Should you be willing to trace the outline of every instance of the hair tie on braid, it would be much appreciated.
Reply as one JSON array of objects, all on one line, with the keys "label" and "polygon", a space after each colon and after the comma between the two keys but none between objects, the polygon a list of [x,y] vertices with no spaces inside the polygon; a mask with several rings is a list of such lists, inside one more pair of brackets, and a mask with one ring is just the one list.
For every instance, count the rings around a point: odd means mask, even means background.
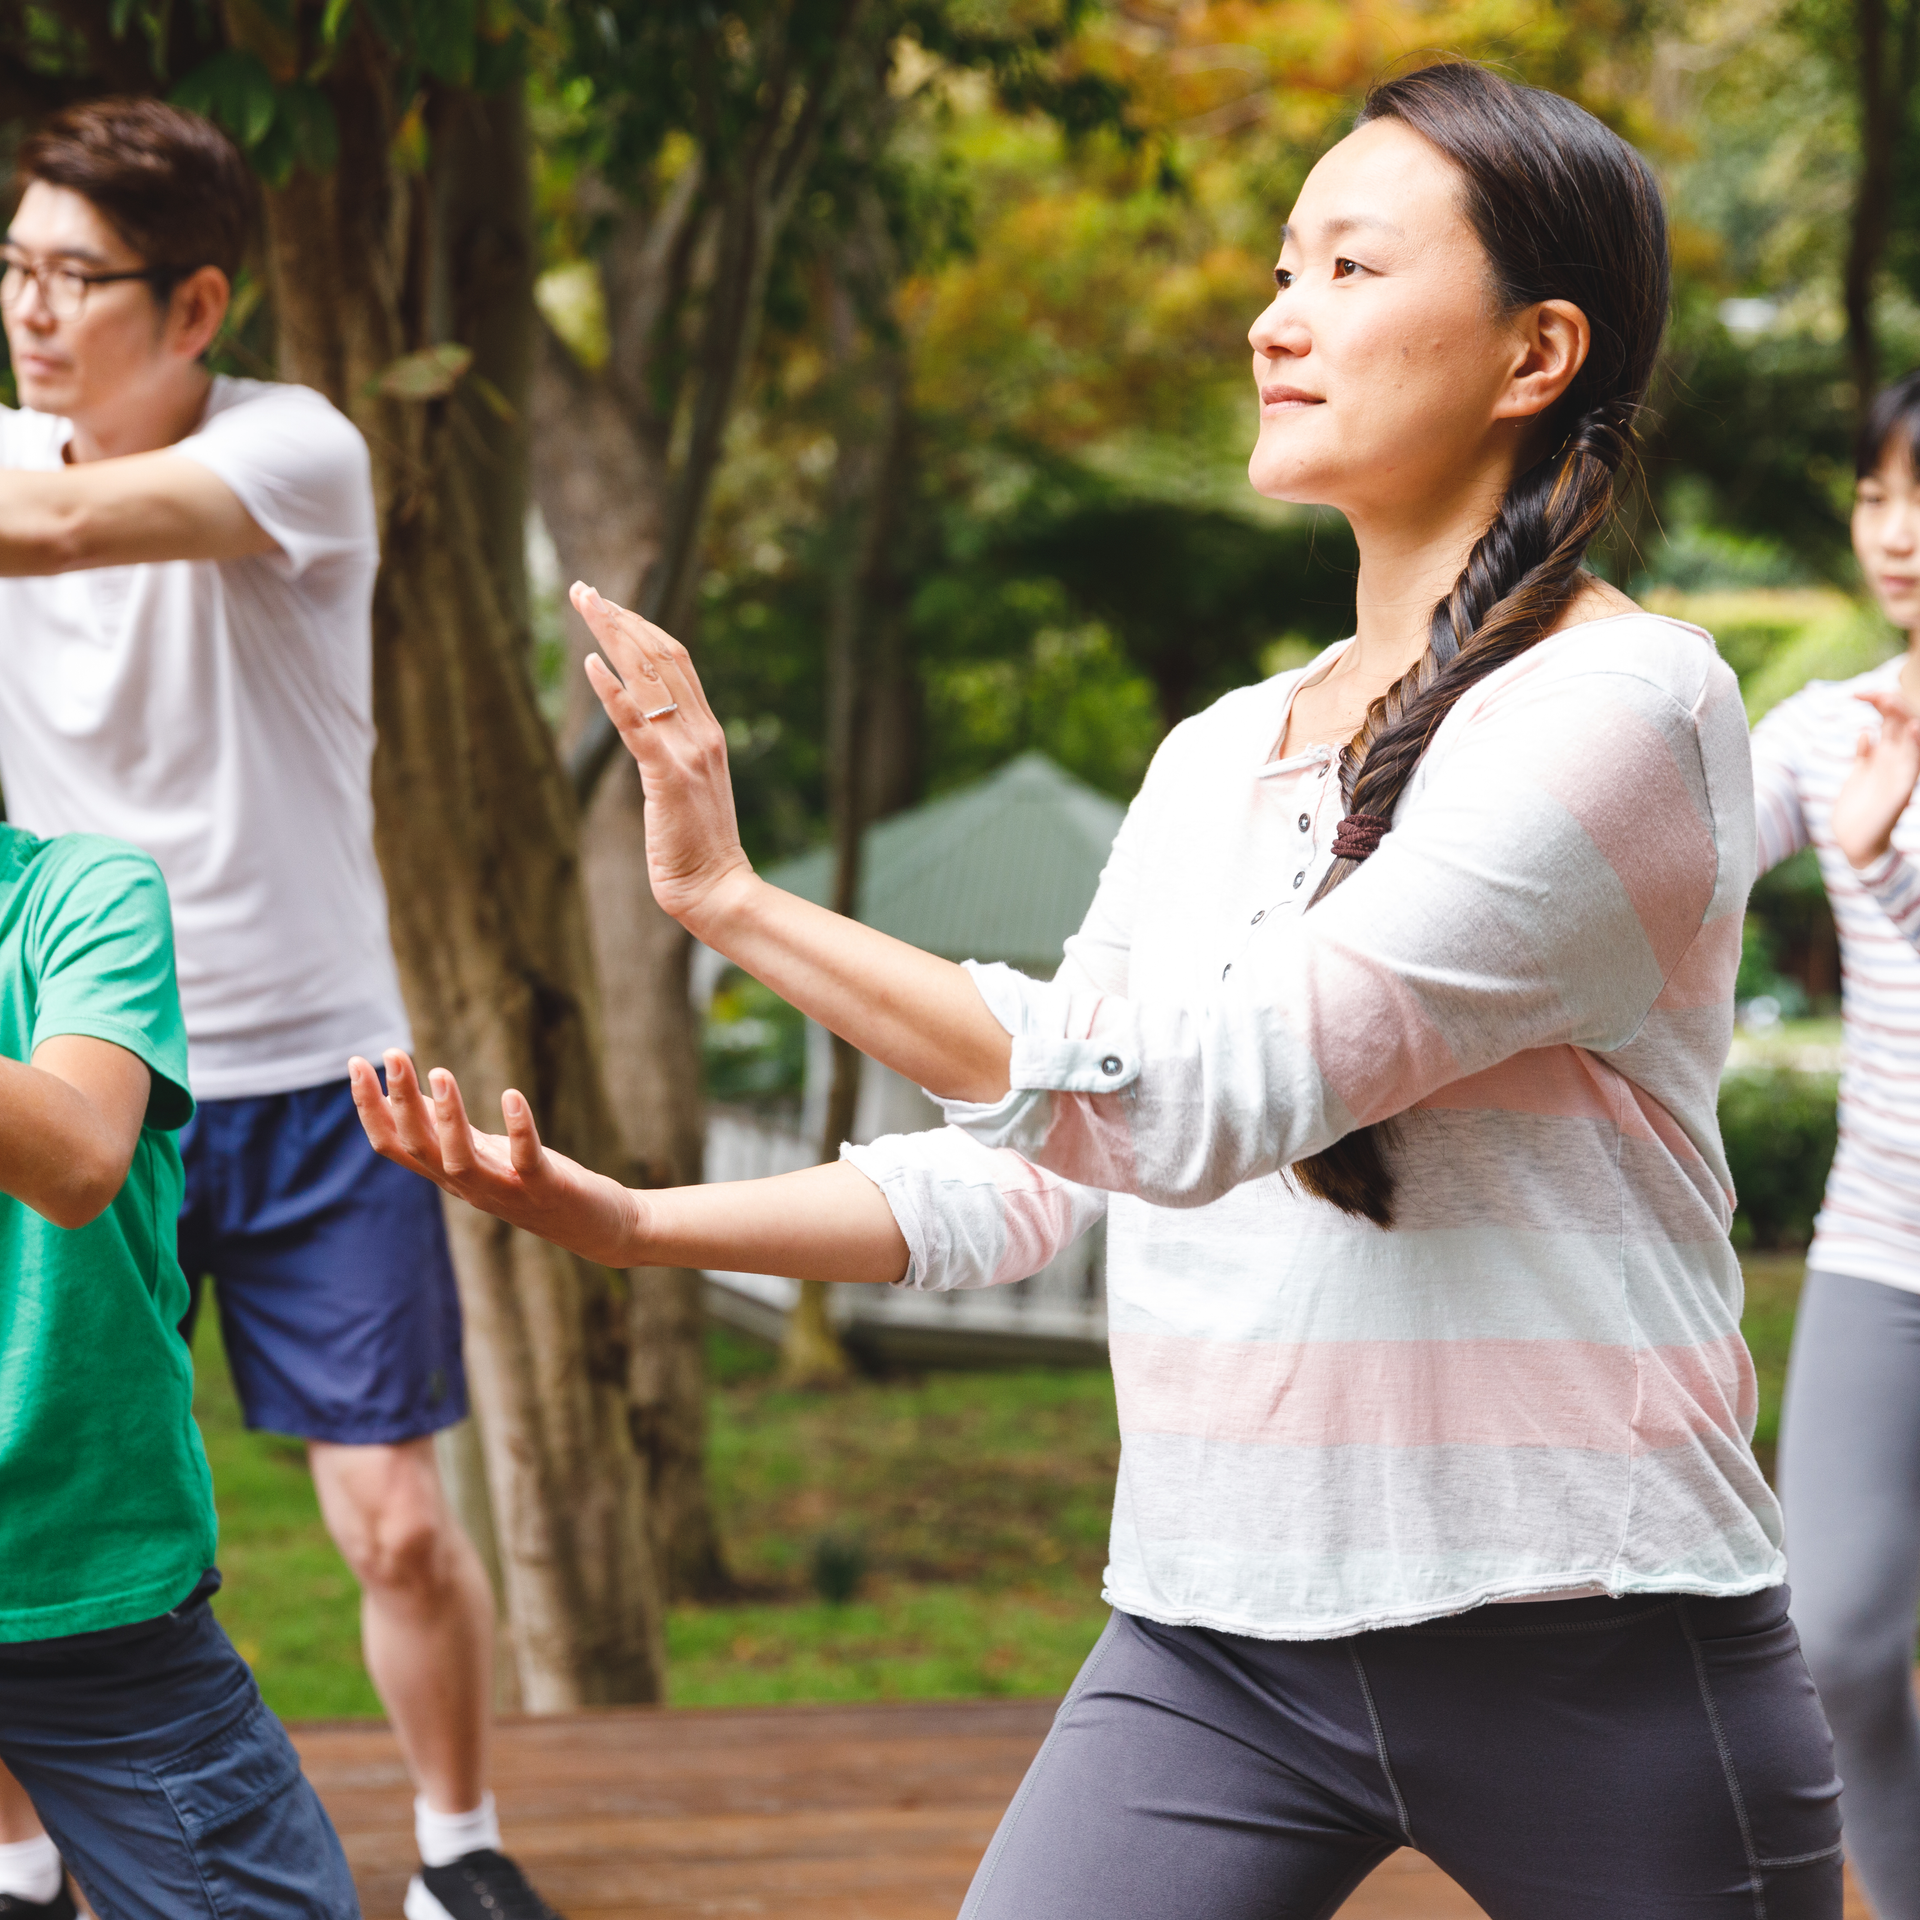
[{"label": "hair tie on braid", "polygon": [[1349,813],[1340,822],[1333,841],[1332,854],[1335,859],[1364,860],[1374,852],[1392,823],[1387,816],[1368,813]]}]

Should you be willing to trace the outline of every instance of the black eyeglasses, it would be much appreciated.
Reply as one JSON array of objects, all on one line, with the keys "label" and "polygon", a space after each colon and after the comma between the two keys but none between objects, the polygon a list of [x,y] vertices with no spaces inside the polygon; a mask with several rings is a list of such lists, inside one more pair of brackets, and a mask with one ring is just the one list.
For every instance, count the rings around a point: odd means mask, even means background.
[{"label": "black eyeglasses", "polygon": [[84,309],[87,295],[92,287],[138,280],[153,286],[156,296],[163,299],[185,274],[179,269],[158,268],[98,273],[63,265],[30,261],[16,255],[0,255],[0,307],[10,311],[23,304],[29,285],[37,286],[43,301],[54,318],[62,322],[76,320]]}]

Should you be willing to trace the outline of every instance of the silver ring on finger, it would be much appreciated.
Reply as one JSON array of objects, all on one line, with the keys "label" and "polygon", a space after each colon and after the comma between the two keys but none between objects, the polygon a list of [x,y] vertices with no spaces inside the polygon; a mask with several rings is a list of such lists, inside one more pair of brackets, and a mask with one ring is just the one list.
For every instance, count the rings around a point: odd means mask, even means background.
[{"label": "silver ring on finger", "polygon": [[674,701],[670,701],[657,708],[643,711],[642,718],[650,722],[661,719],[676,712],[678,703]]}]

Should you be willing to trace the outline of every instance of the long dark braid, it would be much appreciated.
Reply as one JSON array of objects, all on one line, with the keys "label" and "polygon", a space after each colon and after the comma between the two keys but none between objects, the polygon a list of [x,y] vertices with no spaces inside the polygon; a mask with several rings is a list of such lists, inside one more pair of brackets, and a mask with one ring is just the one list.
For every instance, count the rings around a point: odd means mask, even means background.
[{"label": "long dark braid", "polygon": [[[1361,119],[1397,118],[1435,145],[1462,172],[1465,209],[1485,249],[1503,311],[1551,298],[1569,299],[1586,313],[1593,335],[1588,360],[1547,423],[1555,450],[1515,479],[1450,592],[1433,610],[1427,652],[1371,709],[1342,759],[1347,816],[1335,841],[1336,858],[1308,905],[1315,905],[1355,872],[1391,825],[1396,806],[1440,724],[1465,692],[1547,636],[1579,590],[1582,559],[1609,516],[1616,477],[1633,456],[1636,422],[1658,350],[1668,299],[1667,233],[1657,188],[1645,166],[1626,144],[1573,104],[1464,63],[1447,63],[1387,83],[1371,93]],[[1292,1168],[1301,1187],[1353,1215],[1391,1226],[1395,1183],[1387,1158],[1392,1122],[1364,1126]]]}]

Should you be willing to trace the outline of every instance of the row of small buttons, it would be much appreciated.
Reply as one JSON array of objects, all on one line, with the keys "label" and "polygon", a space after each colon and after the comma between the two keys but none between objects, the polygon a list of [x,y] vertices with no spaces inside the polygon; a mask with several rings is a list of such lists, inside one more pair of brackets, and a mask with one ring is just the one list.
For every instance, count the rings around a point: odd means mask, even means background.
[{"label": "row of small buttons", "polygon": [[[1298,815],[1297,824],[1299,832],[1304,836],[1309,836],[1308,853],[1312,851],[1310,838],[1312,827],[1311,815],[1303,811]],[[1269,909],[1261,908],[1252,915],[1250,925],[1258,927],[1266,917]],[[1303,886],[1307,870],[1303,868],[1293,876],[1292,885],[1296,891]],[[1222,969],[1222,980],[1231,974],[1233,962],[1228,962]],[[1325,777],[1327,768],[1323,765],[1321,777]]]}]

